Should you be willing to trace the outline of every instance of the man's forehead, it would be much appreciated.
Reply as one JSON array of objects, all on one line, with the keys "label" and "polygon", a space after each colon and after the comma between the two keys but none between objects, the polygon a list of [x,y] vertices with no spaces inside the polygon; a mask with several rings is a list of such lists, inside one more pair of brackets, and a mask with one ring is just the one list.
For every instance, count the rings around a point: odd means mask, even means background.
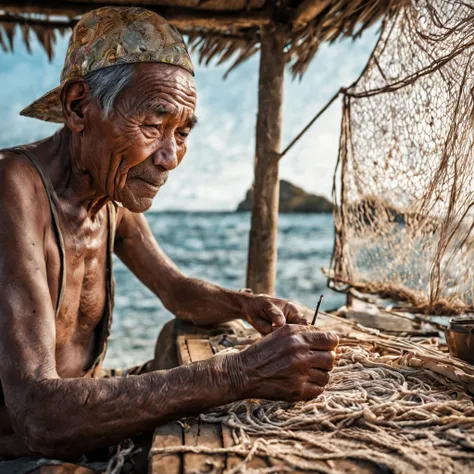
[{"label": "man's forehead", "polygon": [[133,102],[140,112],[145,113],[153,112],[159,115],[180,113],[182,108],[189,109],[189,112],[193,112],[196,105],[196,92],[193,75],[179,67],[162,64],[140,64],[136,69],[133,78],[133,84],[128,90]]},{"label": "man's forehead", "polygon": [[195,95],[196,93],[194,77],[189,72],[178,66],[158,63],[139,63],[135,69],[134,80],[139,87],[140,83],[144,86],[153,87],[166,87],[175,88],[179,91],[188,93],[191,95]]}]

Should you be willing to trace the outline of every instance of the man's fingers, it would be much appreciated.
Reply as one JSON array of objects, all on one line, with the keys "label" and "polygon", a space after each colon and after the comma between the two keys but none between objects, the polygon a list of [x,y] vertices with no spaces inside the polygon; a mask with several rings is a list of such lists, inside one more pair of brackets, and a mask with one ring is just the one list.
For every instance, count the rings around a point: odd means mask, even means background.
[{"label": "man's fingers", "polygon": [[272,330],[272,325],[271,321],[269,321],[260,317],[257,317],[253,318],[253,326],[262,334],[269,334]]},{"label": "man's fingers", "polygon": [[340,341],[336,333],[332,332],[328,332],[320,331],[315,328],[311,326],[306,326],[304,332],[301,333],[305,340],[312,350],[329,351],[334,351]]},{"label": "man's fingers", "polygon": [[311,368],[309,372],[307,381],[303,384],[302,399],[309,400],[318,397],[324,391],[324,387],[329,383],[330,377],[329,373],[325,370],[320,370],[315,368]]},{"label": "man's fingers", "polygon": [[308,382],[315,385],[322,387],[326,386],[329,382],[330,378],[329,372],[322,370],[315,369],[311,369],[310,374],[309,372]]},{"label": "man's fingers", "polygon": [[308,322],[302,313],[295,304],[291,303],[292,302],[287,302],[284,308],[284,312],[286,316],[286,323],[292,324],[307,325]]},{"label": "man's fingers", "polygon": [[302,401],[303,400],[310,400],[316,398],[323,393],[324,389],[324,388],[316,384],[314,384],[309,381],[308,381],[304,383],[304,384],[301,396]]},{"label": "man's fingers", "polygon": [[284,315],[283,311],[273,304],[269,303],[268,305],[263,308],[263,310],[266,316],[268,316],[268,320],[272,322],[275,326],[279,327],[284,325],[286,321],[285,315]]},{"label": "man's fingers", "polygon": [[331,371],[334,367],[335,355],[335,351],[311,351],[310,362],[312,367],[326,371]]},{"label": "man's fingers", "polygon": [[293,324],[301,325],[306,326],[310,323],[308,321],[305,317],[301,316],[302,317],[299,316],[291,318],[291,320],[287,320],[288,323]]}]

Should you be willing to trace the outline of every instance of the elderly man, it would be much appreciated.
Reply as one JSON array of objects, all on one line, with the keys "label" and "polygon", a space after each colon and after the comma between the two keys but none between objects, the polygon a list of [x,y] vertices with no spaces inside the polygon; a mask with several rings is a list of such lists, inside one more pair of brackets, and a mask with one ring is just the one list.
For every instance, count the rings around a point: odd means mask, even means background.
[{"label": "elderly man", "polygon": [[[188,136],[196,122],[195,112],[196,98],[192,64],[180,35],[162,17],[141,8],[102,8],[86,14],[73,30],[59,86],[22,111],[23,115],[65,124],[57,133],[39,142],[2,151],[0,161],[0,376],[3,395],[0,404],[0,456],[7,459],[31,455],[69,459],[153,429],[158,424],[247,397],[287,400],[311,399],[322,392],[332,368],[337,336],[310,328],[294,304],[277,298],[227,290],[183,275],[157,244],[143,215],[172,170],[178,166],[185,155]],[[112,256],[113,251],[177,318],[198,325],[218,324],[241,317],[267,336],[242,353],[219,356],[206,361],[163,371],[156,360],[124,377],[103,377],[101,366],[111,321],[113,298]]]}]

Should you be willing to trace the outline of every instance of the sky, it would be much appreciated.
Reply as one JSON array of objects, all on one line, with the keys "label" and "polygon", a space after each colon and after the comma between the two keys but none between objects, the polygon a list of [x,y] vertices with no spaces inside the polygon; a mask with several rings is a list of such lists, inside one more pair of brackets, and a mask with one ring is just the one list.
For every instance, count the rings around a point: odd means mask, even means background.
[{"label": "sky", "polygon": [[[255,151],[255,128],[257,109],[258,77],[258,55],[236,68],[224,81],[223,76],[230,63],[219,66],[198,66],[196,54],[192,56],[196,69],[196,82],[198,94],[197,114],[200,122],[189,138],[188,152],[180,167],[174,170],[154,201],[153,208],[157,210],[208,210],[221,211],[234,210],[253,182],[253,162]],[[19,35],[15,35],[15,54],[0,53],[0,105],[3,115],[0,124],[0,148],[28,143],[48,136],[57,129],[58,125],[19,116],[19,111],[46,92],[58,85],[69,36],[58,37],[53,62],[49,62],[40,44],[32,38],[33,55],[27,54]],[[290,74],[286,72],[284,92],[282,150],[341,87],[350,85],[359,75],[366,63],[378,37],[378,27],[373,27],[355,42],[349,39],[322,46],[316,55],[302,80],[293,80]],[[337,100],[280,162],[280,177],[302,187],[309,192],[330,197],[339,139],[341,112],[341,103]]]}]

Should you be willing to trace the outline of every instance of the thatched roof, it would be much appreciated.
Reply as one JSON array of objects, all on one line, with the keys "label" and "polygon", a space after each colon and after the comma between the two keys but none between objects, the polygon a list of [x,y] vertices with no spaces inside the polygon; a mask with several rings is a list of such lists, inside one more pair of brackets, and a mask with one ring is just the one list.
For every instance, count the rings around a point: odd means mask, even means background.
[{"label": "thatched roof", "polygon": [[198,52],[201,62],[208,63],[215,57],[221,63],[233,58],[231,69],[244,61],[259,50],[260,26],[273,22],[279,23],[287,32],[288,38],[286,53],[293,75],[301,77],[321,43],[328,41],[332,42],[341,37],[357,37],[364,30],[385,15],[389,15],[405,4],[407,0],[113,0],[107,1],[66,0],[60,1],[24,0],[8,1],[0,0],[0,46],[5,52],[13,51],[15,33],[20,31],[25,45],[29,49],[29,35],[32,30],[51,59],[54,53],[56,33],[63,34],[74,25],[80,15],[94,8],[106,5],[138,5],[157,12],[169,20],[183,34],[187,35],[190,47]]}]

